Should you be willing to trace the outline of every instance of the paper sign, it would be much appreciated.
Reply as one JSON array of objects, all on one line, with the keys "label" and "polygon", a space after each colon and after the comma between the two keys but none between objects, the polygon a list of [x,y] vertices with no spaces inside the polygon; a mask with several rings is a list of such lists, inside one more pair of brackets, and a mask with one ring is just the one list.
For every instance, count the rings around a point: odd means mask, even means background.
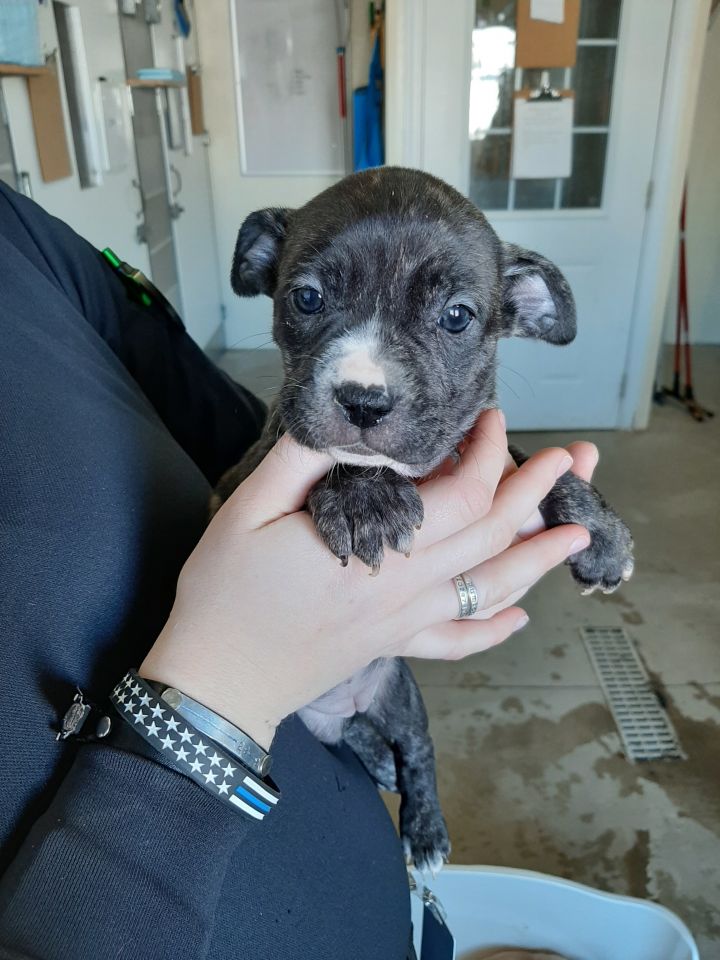
[{"label": "paper sign", "polygon": [[560,100],[535,102],[516,98],[514,105],[512,160],[512,178],[519,179],[565,178],[570,176],[572,164],[572,147],[573,99],[568,97]]},{"label": "paper sign", "polygon": [[536,20],[542,20],[559,24],[564,22],[564,0],[530,0],[530,18]]}]

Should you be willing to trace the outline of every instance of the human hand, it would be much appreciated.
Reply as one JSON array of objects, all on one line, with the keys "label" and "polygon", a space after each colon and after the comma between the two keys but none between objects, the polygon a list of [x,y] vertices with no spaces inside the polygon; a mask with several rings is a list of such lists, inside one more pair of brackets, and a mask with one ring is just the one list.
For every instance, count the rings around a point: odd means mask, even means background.
[{"label": "human hand", "polygon": [[[219,511],[181,571],[175,603],[167,623],[141,667],[141,675],[176,686],[239,726],[267,747],[280,720],[338,684],[376,658],[400,655],[455,659],[496,645],[528,621],[524,611],[510,604],[540,577],[590,541],[584,528],[572,525],[557,527],[512,545],[517,533],[572,460],[565,449],[542,450],[504,480],[507,451],[504,423],[497,410],[482,414],[454,473],[425,482],[420,488],[426,518],[410,559],[393,553],[386,557],[380,576],[372,578],[356,559],[343,569],[317,538],[310,516],[302,508],[309,489],[333,466],[329,456],[304,449],[286,435]],[[481,606],[490,616],[454,622],[458,600],[450,578],[469,570],[481,594]]]}]

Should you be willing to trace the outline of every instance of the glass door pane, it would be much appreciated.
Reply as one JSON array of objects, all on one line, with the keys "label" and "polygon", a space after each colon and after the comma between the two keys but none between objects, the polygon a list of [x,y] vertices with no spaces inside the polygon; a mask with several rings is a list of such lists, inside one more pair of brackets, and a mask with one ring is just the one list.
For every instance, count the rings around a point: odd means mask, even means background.
[{"label": "glass door pane", "polygon": [[540,89],[542,70],[515,68],[516,0],[476,0],[475,26],[473,30],[469,125],[470,149],[470,197],[481,209],[488,210],[586,209],[601,207],[620,16],[620,0],[581,0],[577,61],[573,68],[548,69],[550,87],[557,89],[568,89],[574,92],[573,163],[570,178],[513,180],[510,175],[513,103],[515,91]]}]

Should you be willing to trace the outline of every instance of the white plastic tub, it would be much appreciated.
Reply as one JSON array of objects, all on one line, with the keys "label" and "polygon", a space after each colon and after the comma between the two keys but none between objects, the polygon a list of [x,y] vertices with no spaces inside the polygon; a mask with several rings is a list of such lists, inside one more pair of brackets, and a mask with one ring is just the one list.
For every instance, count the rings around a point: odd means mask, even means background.
[{"label": "white plastic tub", "polygon": [[[572,960],[700,960],[697,948],[687,927],[670,910],[646,901],[608,894],[580,884],[535,872],[497,867],[471,866],[449,866],[427,884],[440,901],[447,915],[448,925],[456,938],[458,960],[471,960],[477,951],[494,946],[512,946],[556,951]],[[412,896],[417,956],[420,952],[422,906],[418,897]]]}]

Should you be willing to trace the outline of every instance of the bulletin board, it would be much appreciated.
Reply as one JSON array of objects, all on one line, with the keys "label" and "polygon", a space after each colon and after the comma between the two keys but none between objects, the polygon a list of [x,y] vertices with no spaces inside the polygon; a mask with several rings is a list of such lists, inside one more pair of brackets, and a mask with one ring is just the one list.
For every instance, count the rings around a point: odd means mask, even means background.
[{"label": "bulletin board", "polygon": [[339,31],[335,0],[230,0],[239,142],[242,173],[248,175],[331,175],[344,173],[343,121],[340,116],[338,89],[337,54]]},{"label": "bulletin board", "polygon": [[580,10],[580,0],[566,0],[560,5],[562,10],[560,18],[556,23],[533,17],[533,11],[536,5],[532,0],[518,0],[516,31],[516,67],[536,68],[571,67],[576,63],[577,42]]}]

